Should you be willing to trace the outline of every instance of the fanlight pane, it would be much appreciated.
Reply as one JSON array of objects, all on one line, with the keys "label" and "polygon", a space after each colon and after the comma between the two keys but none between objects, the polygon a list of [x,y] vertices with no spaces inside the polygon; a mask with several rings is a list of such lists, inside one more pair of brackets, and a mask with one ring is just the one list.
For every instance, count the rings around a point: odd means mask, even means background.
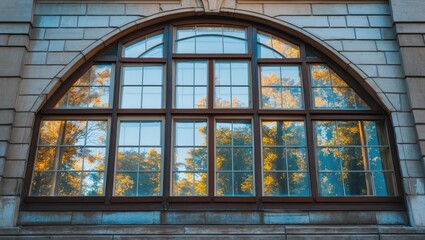
[{"label": "fanlight pane", "polygon": [[163,58],[163,32],[156,32],[138,39],[126,45],[123,52],[123,57],[128,58]]},{"label": "fanlight pane", "polygon": [[310,67],[310,73],[312,86],[313,104],[314,109],[342,109],[359,110],[370,109],[368,105],[364,102],[352,88],[348,86],[346,82],[331,69],[327,65],[323,64],[311,64]]},{"label": "fanlight pane", "polygon": [[41,124],[37,147],[36,157],[30,193],[31,196],[100,196],[104,195],[105,170],[107,147],[108,130],[107,121],[101,120],[44,120]]},{"label": "fanlight pane", "polygon": [[258,54],[259,58],[300,58],[300,48],[296,45],[274,35],[263,32],[258,32],[257,34]]},{"label": "fanlight pane", "polygon": [[95,64],[75,82],[68,91],[56,105],[55,108],[108,108],[112,106],[112,99],[111,88],[113,80],[113,76],[112,72],[113,66],[112,64]]},{"label": "fanlight pane", "polygon": [[237,27],[229,27],[218,25],[214,26],[210,25],[199,25],[195,26],[190,26],[178,27],[176,31],[176,40],[175,44],[176,48],[175,53],[184,53],[188,54],[192,53],[199,54],[203,53],[206,54],[242,54],[247,53],[247,42],[246,29]]}]

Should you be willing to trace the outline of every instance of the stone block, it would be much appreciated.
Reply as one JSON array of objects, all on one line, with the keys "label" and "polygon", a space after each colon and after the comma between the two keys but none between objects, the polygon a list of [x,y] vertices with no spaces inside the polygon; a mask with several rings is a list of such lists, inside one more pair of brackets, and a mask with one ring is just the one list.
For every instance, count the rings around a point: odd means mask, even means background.
[{"label": "stone block", "polygon": [[327,224],[329,225],[315,226],[310,225],[308,226],[286,226],[286,233],[289,235],[298,235],[307,234],[316,235],[314,234],[320,235],[324,235],[345,234],[358,235],[373,234],[377,234],[380,232],[376,226],[370,226],[364,225],[360,227],[358,226],[350,226],[338,225],[338,226]]},{"label": "stone block", "polygon": [[341,41],[335,41],[329,40],[331,41],[326,41],[326,43],[330,45],[333,48],[338,51],[342,51],[343,50],[343,46]]},{"label": "stone block", "polygon": [[24,226],[33,225],[39,226],[46,225],[66,225],[71,224],[72,214],[72,212],[26,212],[20,211],[18,220],[19,224]]},{"label": "stone block", "polygon": [[15,46],[28,47],[29,43],[29,39],[28,35],[11,35],[8,40],[8,46]]},{"label": "stone block", "polygon": [[425,140],[425,125],[416,125],[417,130],[418,134],[418,139],[421,140]]},{"label": "stone block", "polygon": [[6,155],[8,144],[7,142],[0,142],[0,157],[5,157]]},{"label": "stone block", "polygon": [[415,109],[411,112],[413,112],[414,122],[417,123],[425,123],[425,110],[421,109]]},{"label": "stone block", "polygon": [[417,141],[417,135],[415,127],[399,127],[403,143],[416,143]]},{"label": "stone block", "polygon": [[14,114],[16,115],[15,116],[13,124],[14,127],[33,127],[34,117],[34,113],[28,112],[18,112]]},{"label": "stone block", "polygon": [[72,215],[72,219],[71,221],[73,225],[100,225],[102,221],[102,213],[100,212],[73,212]]},{"label": "stone block", "polygon": [[16,106],[15,107],[17,111],[25,112],[30,111],[38,97],[36,96],[27,95],[23,95],[18,97],[16,102]]},{"label": "stone block", "polygon": [[330,16],[328,17],[329,25],[332,27],[345,27],[347,26],[345,17],[343,16]]},{"label": "stone block", "polygon": [[78,19],[78,27],[108,27],[109,25],[109,17],[107,16],[80,16]]},{"label": "stone block", "polygon": [[343,42],[342,40],[343,48],[346,51],[376,51],[376,45],[375,41],[361,40],[344,40]]},{"label": "stone block", "polygon": [[19,208],[20,198],[15,196],[0,196],[0,227],[11,227],[16,226],[17,219]]},{"label": "stone block", "polygon": [[425,68],[423,67],[425,56],[425,48],[417,47],[405,47],[401,49],[401,55],[404,63],[404,67],[405,73],[408,76],[425,76]]},{"label": "stone block", "polygon": [[13,76],[13,77],[22,75],[21,74],[21,70],[24,62],[24,58],[26,50],[24,47],[0,47],[0,67],[1,65],[0,72],[0,76],[4,77]]},{"label": "stone block", "polygon": [[342,52],[343,55],[347,58],[354,63],[359,64],[384,64],[386,63],[385,54],[381,52]]},{"label": "stone block", "polygon": [[358,39],[381,39],[381,33],[380,29],[374,28],[356,28],[355,31],[357,40]]},{"label": "stone block", "polygon": [[379,65],[378,68],[378,72],[380,77],[401,78],[405,76],[404,75],[402,67],[399,65]]},{"label": "stone block", "polygon": [[2,9],[2,14],[0,14],[0,22],[30,22],[32,18],[32,12],[34,1],[32,0],[17,0],[15,1],[1,1],[0,4],[0,9]]},{"label": "stone block", "polygon": [[408,202],[409,208],[409,215],[410,215],[413,222],[410,223],[414,226],[420,226],[424,227],[425,225],[425,208],[422,206],[425,206],[425,195],[419,195],[415,196],[406,196]]},{"label": "stone block", "polygon": [[404,79],[396,78],[375,78],[374,80],[375,82],[383,92],[388,93],[406,93],[406,88]]},{"label": "stone block", "polygon": [[425,178],[410,178],[404,177],[403,180],[404,186],[404,190],[405,194],[410,195],[425,195]]},{"label": "stone block", "polygon": [[0,78],[0,108],[13,108],[15,105],[19,89],[20,79],[21,78]]},{"label": "stone block", "polygon": [[88,4],[87,7],[87,14],[90,15],[124,15],[125,13],[125,5],[123,4],[112,4],[105,3],[101,4]]},{"label": "stone block", "polygon": [[14,115],[14,111],[12,110],[0,110],[0,124],[9,124],[13,123]]},{"label": "stone block", "polygon": [[8,147],[7,152],[7,156],[6,154],[7,159],[16,160],[25,159],[28,157],[29,145],[27,144],[9,144]]},{"label": "stone block", "polygon": [[[308,4],[264,4],[264,14],[272,16],[287,15],[311,15],[311,6]],[[238,6],[239,8],[239,3]]]},{"label": "stone block", "polygon": [[388,64],[401,64],[401,60],[399,52],[386,52],[385,55],[386,59]]},{"label": "stone block", "polygon": [[424,234],[411,234],[407,235],[401,234],[390,234],[392,235],[385,234],[381,234],[380,236],[380,240],[423,240],[425,236]]},{"label": "stone block", "polygon": [[35,9],[35,14],[38,15],[85,15],[86,13],[86,8],[87,8],[86,4],[65,4],[61,3],[63,4],[36,4]]},{"label": "stone block", "polygon": [[6,178],[24,178],[26,168],[26,161],[24,160],[8,160],[5,165],[3,175]]},{"label": "stone block", "polygon": [[423,35],[419,34],[399,34],[398,37],[398,39],[400,46],[412,47],[419,46],[425,46],[424,38]]},{"label": "stone block", "polygon": [[382,39],[396,39],[396,35],[394,29],[392,28],[380,28],[380,32],[381,32]]},{"label": "stone block", "polygon": [[46,62],[47,57],[47,53],[43,52],[31,52],[27,54],[26,63],[27,64],[45,64]]},{"label": "stone block", "polygon": [[8,44],[9,35],[0,35],[0,46],[7,46]]},{"label": "stone block", "polygon": [[62,16],[61,19],[60,23],[60,27],[72,28],[76,28],[78,24],[78,17],[76,16]]},{"label": "stone block", "polygon": [[48,50],[49,42],[50,41],[35,40],[31,40],[29,44],[29,49],[32,51],[46,51]]},{"label": "stone block", "polygon": [[102,215],[102,224],[158,224],[160,221],[160,212],[147,211],[145,212],[104,212]]},{"label": "stone block", "polygon": [[15,127],[12,129],[12,133],[10,137],[10,143],[23,143],[30,144],[30,139],[32,131],[32,128],[19,128]]},{"label": "stone block", "polygon": [[140,19],[140,17],[136,16],[111,16],[110,19],[109,26],[112,27],[119,27],[124,26],[124,25],[129,23],[138,19]]},{"label": "stone block", "polygon": [[9,140],[12,129],[10,125],[0,125],[0,141],[7,141]]},{"label": "stone block", "polygon": [[278,16],[277,18],[285,22],[287,22],[300,27],[325,27],[330,26],[328,22],[327,17],[323,16]]},{"label": "stone block", "polygon": [[425,23],[421,23],[415,22],[417,23],[397,23],[396,25],[396,29],[398,34],[420,34],[418,33],[424,34],[425,32]]},{"label": "stone block", "polygon": [[65,42],[65,51],[82,51],[96,41],[92,40],[69,40]]},{"label": "stone block", "polygon": [[393,11],[394,20],[397,22],[422,22],[424,21],[423,14],[424,10],[425,12],[425,7],[422,0],[392,0],[391,3]]},{"label": "stone block", "polygon": [[390,8],[388,4],[384,3],[382,4],[348,4],[348,10],[349,14],[358,15],[383,15],[381,14],[387,15],[391,14]]},{"label": "stone block", "polygon": [[347,26],[352,27],[369,27],[369,22],[367,17],[365,16],[346,16]]},{"label": "stone block", "polygon": [[200,211],[198,212],[166,212],[162,213],[162,219],[161,224],[204,224],[206,223],[205,216],[205,212]]},{"label": "stone block", "polygon": [[[413,110],[413,114],[406,112],[408,113],[402,112],[398,112],[392,113],[392,119],[396,121],[398,126],[413,126],[415,121],[420,120],[416,118],[416,116],[414,120],[415,113],[420,112],[422,111],[420,110],[417,111]],[[423,111],[424,116],[422,117],[425,117],[425,111]],[[420,123],[422,122],[420,121],[418,122]],[[424,121],[425,119],[425,118],[423,119]],[[424,124],[425,122],[425,121],[423,122]]]},{"label": "stone block", "polygon": [[8,178],[3,178],[0,182],[0,195],[3,196],[14,196],[19,195],[22,191],[22,179]]},{"label": "stone block", "polygon": [[47,66],[43,65],[27,65],[25,68],[23,75],[24,78],[35,78],[39,79],[48,78],[54,78],[63,67],[64,66],[56,65],[51,65]]},{"label": "stone block", "polygon": [[3,176],[5,166],[6,162],[6,159],[4,158],[0,158],[0,183]]},{"label": "stone block", "polygon": [[95,40],[100,39],[100,38],[114,30],[113,28],[89,28],[84,30],[84,39],[93,39]]},{"label": "stone block", "polygon": [[420,159],[420,152],[419,148],[417,144],[397,144],[399,156],[401,160],[402,158],[403,160],[407,159],[416,160]]},{"label": "stone block", "polygon": [[156,13],[160,12],[160,5],[158,4],[126,4],[126,14],[128,15],[132,15],[147,16],[152,15]]},{"label": "stone block", "polygon": [[30,31],[30,39],[33,40],[43,40],[45,35],[46,28],[32,28]]},{"label": "stone block", "polygon": [[264,223],[267,224],[308,224],[309,222],[309,216],[307,212],[265,212],[264,215]]},{"label": "stone block", "polygon": [[376,224],[375,212],[370,211],[362,211],[358,212],[354,211],[331,211],[333,212],[325,211],[314,211],[310,212],[309,211],[310,223],[315,224]]},{"label": "stone block", "polygon": [[318,37],[323,40],[336,40],[351,39],[355,39],[355,36],[354,29],[350,28],[305,28],[305,30]]},{"label": "stone block", "polygon": [[64,39],[68,40],[69,39],[81,39],[83,38],[84,30],[82,29],[76,29],[70,28],[68,29],[47,29],[45,35],[45,39],[59,40]]},{"label": "stone block", "polygon": [[418,178],[425,177],[424,167],[421,161],[413,160],[406,160],[405,162],[407,171],[408,173],[408,177]]},{"label": "stone block", "polygon": [[0,34],[27,34],[30,32],[31,26],[29,23],[1,23],[0,21]]},{"label": "stone block", "polygon": [[311,235],[288,235],[286,239],[287,240],[361,240],[365,239],[376,240],[380,240],[379,235],[352,235],[351,234],[347,235],[335,234],[337,235],[319,235],[313,234]]},{"label": "stone block", "polygon": [[424,81],[425,83],[425,78],[412,78],[410,77],[406,79],[407,81],[407,86],[409,91],[410,101],[413,109],[414,108],[423,108],[424,106],[423,104],[425,100],[425,88]]},{"label": "stone block", "polygon": [[368,16],[370,25],[372,27],[392,27],[393,23],[391,16]]},{"label": "stone block", "polygon": [[29,80],[25,79],[21,82],[20,90],[20,94],[42,94],[44,89],[47,87],[51,80],[47,79],[33,79]]},{"label": "stone block", "polygon": [[53,40],[49,42],[49,52],[60,52],[64,51],[64,49],[65,41],[63,40]]},{"label": "stone block", "polygon": [[47,60],[47,64],[58,65],[56,64],[61,64],[65,65],[69,63],[80,53],[76,52],[56,52],[54,53],[48,53]]},{"label": "stone block", "polygon": [[260,224],[261,220],[260,218],[260,214],[257,212],[206,212],[205,217],[206,215],[206,224],[236,224],[234,223],[241,224]]},{"label": "stone block", "polygon": [[248,4],[239,4],[238,2],[237,7],[237,9],[242,10],[254,12],[259,13],[263,13],[263,5],[261,4],[254,4],[256,3]]},{"label": "stone block", "polygon": [[373,65],[357,65],[361,70],[367,74],[367,76],[371,77],[375,77],[379,76],[378,73],[377,66]]},{"label": "stone block", "polygon": [[390,40],[387,40],[383,41],[376,41],[377,49],[380,51],[397,51],[399,50],[399,46],[397,42],[398,41]]},{"label": "stone block", "polygon": [[55,27],[59,27],[60,20],[60,16],[35,16],[34,19],[34,27],[41,27],[45,28],[48,27],[52,28]]},{"label": "stone block", "polygon": [[347,6],[346,4],[312,4],[312,7],[313,15],[345,15],[348,13]]},{"label": "stone block", "polygon": [[[209,225],[204,226],[200,225],[184,226],[183,232],[187,234],[196,235],[201,234],[211,236],[217,235],[225,236],[234,235],[232,234],[238,235],[242,234],[246,236],[250,236],[254,237],[261,238],[265,235],[281,236],[285,234],[285,226],[277,226],[255,225],[238,225],[235,223],[230,225],[221,225],[207,226]],[[247,239],[244,236],[243,239]],[[271,239],[266,237],[265,239]]]}]

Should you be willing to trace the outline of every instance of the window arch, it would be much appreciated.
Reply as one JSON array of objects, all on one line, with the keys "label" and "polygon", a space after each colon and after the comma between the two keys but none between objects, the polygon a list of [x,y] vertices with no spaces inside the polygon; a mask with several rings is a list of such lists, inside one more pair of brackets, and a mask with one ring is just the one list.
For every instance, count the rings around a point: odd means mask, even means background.
[{"label": "window arch", "polygon": [[29,167],[25,201],[32,202],[94,201],[107,205],[119,202],[146,202],[163,209],[177,202],[193,202],[213,205],[221,202],[252,203],[263,206],[275,202],[314,203],[339,202],[400,202],[400,184],[396,184],[398,173],[393,163],[395,148],[390,140],[391,130],[387,115],[371,97],[347,74],[320,53],[298,39],[262,26],[244,22],[206,21],[167,24],[149,29],[120,40],[98,55],[73,75],[49,101],[38,115],[31,150],[32,161]]}]

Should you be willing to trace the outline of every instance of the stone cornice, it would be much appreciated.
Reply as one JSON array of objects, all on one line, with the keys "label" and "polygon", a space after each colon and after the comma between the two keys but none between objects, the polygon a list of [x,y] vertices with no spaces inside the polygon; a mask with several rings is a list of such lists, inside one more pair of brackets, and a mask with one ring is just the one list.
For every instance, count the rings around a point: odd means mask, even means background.
[{"label": "stone cornice", "polygon": [[335,4],[342,3],[388,3],[389,0],[237,0],[238,3],[331,3]]}]

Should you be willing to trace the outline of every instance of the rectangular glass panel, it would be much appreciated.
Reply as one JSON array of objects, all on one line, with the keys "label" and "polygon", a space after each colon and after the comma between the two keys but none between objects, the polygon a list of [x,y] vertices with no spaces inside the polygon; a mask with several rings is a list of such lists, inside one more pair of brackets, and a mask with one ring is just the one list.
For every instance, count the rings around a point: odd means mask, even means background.
[{"label": "rectangular glass panel", "polygon": [[121,95],[122,93],[121,102],[121,107],[124,108],[141,108],[142,96],[142,87],[135,87],[132,86],[128,87],[123,87],[122,90]]},{"label": "rectangular glass panel", "polygon": [[198,61],[194,62],[176,62],[176,74],[175,97],[175,107],[178,108],[190,109],[203,108],[207,108],[207,90],[208,74],[207,61]]}]

